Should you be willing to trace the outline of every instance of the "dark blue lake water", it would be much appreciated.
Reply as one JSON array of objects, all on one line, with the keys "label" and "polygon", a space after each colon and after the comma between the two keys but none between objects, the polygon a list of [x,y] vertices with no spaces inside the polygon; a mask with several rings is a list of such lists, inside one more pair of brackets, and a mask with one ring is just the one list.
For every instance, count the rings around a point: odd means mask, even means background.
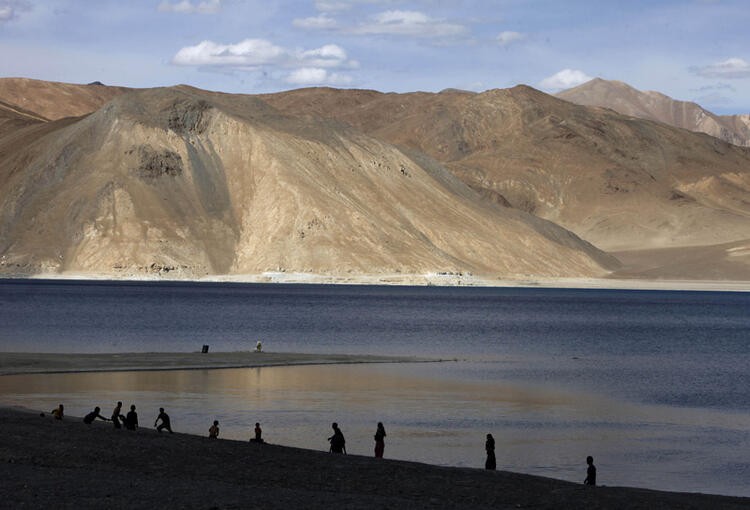
[{"label": "dark blue lake water", "polygon": [[585,476],[585,455],[595,454],[602,483],[749,495],[750,452],[750,293],[415,287],[395,287],[136,282],[132,283],[0,280],[0,351],[69,352],[195,351],[209,343],[212,351],[251,350],[259,339],[269,351],[396,354],[458,359],[452,363],[366,367],[321,367],[110,375],[23,376],[0,379],[0,401],[47,408],[64,398],[72,412],[84,413],[93,400],[106,408],[110,400],[129,399],[155,407],[167,401],[186,431],[202,433],[213,417],[221,417],[225,437],[248,437],[248,424],[259,419],[273,426],[278,443],[314,447],[299,438],[310,436],[310,427],[320,427],[323,437],[332,418],[347,424],[354,453],[368,454],[375,421],[383,420],[390,429],[387,456],[455,465],[483,465],[483,434],[494,431],[498,447],[498,467],[576,480]]}]

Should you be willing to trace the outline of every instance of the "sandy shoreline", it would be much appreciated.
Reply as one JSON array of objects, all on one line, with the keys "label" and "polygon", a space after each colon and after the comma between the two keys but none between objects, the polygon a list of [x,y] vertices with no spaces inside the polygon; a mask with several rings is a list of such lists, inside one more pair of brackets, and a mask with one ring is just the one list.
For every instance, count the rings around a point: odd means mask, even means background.
[{"label": "sandy shoreline", "polygon": [[651,280],[616,278],[540,278],[531,276],[505,279],[485,277],[469,274],[438,273],[410,274],[401,273],[368,275],[332,275],[305,273],[279,272],[270,272],[259,274],[229,275],[213,275],[193,279],[157,273],[151,275],[135,274],[49,273],[36,275],[2,276],[7,279],[93,280],[104,281],[161,281],[194,282],[259,283],[357,285],[430,286],[467,287],[536,288],[597,289],[628,290],[673,290],[698,291],[750,292],[750,281],[706,280],[673,280],[665,279]]},{"label": "sandy shoreline", "polygon": [[68,415],[62,423],[38,412],[0,407],[3,432],[0,436],[0,499],[5,507],[105,508],[254,508],[457,508],[640,509],[690,508],[737,509],[750,507],[750,498],[742,498],[613,487],[590,487],[554,479],[501,471],[491,472],[480,469],[442,467],[412,462],[388,460],[388,445],[384,461],[358,455],[341,456],[318,451],[221,439],[214,440],[187,434],[158,434],[153,429],[117,430],[102,421],[89,426]]},{"label": "sandy shoreline", "polygon": [[242,368],[334,364],[389,363],[414,363],[437,362],[445,360],[409,357],[362,355],[255,352],[239,351],[241,352],[177,353],[158,352],[152,353],[32,353],[4,352],[0,353],[0,375],[37,374],[88,372],[145,371]]}]

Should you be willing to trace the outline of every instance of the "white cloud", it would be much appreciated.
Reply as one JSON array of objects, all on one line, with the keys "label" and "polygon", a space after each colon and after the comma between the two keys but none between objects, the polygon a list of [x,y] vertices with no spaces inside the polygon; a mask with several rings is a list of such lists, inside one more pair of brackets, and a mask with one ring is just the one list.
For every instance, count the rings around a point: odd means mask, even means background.
[{"label": "white cloud", "polygon": [[[347,64],[347,55],[344,49],[334,44],[330,44],[316,49],[297,52],[295,55],[298,61],[306,66],[330,68],[341,67]],[[349,65],[357,65],[352,60]]]},{"label": "white cloud", "polygon": [[182,0],[175,2],[171,2],[167,0],[163,0],[157,9],[162,12],[171,12],[193,14],[191,13],[208,14],[213,14],[217,12],[221,9],[221,0],[204,0],[194,2],[190,0]]},{"label": "white cloud", "polygon": [[351,83],[351,77],[336,73],[331,73],[326,69],[310,67],[304,67],[293,72],[287,77],[286,81],[291,84],[298,85],[347,85]]},{"label": "white cloud", "polygon": [[710,78],[737,79],[750,78],[750,63],[740,58],[729,58],[723,61],[709,65],[700,67],[692,67],[691,71],[700,76]]},{"label": "white cloud", "polygon": [[337,69],[353,69],[359,66],[358,61],[349,59],[345,50],[338,45],[330,44],[312,49],[287,49],[263,39],[247,39],[235,44],[221,44],[210,41],[204,41],[194,46],[185,47],[179,50],[172,59],[173,64],[183,66],[192,66],[208,68],[226,68],[250,71],[265,69],[293,70],[285,80],[289,83],[304,85],[322,84],[335,85],[352,83],[349,75],[332,72]]},{"label": "white cloud", "polygon": [[467,30],[465,26],[446,22],[432,18],[421,12],[413,11],[390,10],[378,14],[373,17],[371,22],[362,24],[350,30],[351,33],[367,35],[389,34],[422,37],[449,37],[463,35]]},{"label": "white cloud", "polygon": [[511,31],[502,31],[496,38],[498,42],[501,46],[507,46],[513,43],[521,40],[525,38],[525,35],[519,32]]},{"label": "white cloud", "polygon": [[209,66],[232,67],[255,67],[274,64],[282,64],[288,56],[288,52],[282,48],[262,39],[247,39],[235,44],[219,44],[212,41],[204,41],[194,46],[190,46],[180,49],[172,59],[173,64],[184,66]]},{"label": "white cloud", "polygon": [[585,74],[583,71],[570,69],[564,69],[544,79],[538,84],[542,89],[556,91],[571,88],[582,84],[589,81],[593,78]]},{"label": "white cloud", "polygon": [[337,21],[323,13],[317,16],[299,19],[294,19],[293,24],[295,27],[309,29],[332,29],[337,27]]},{"label": "white cloud", "polygon": [[24,0],[0,0],[0,23],[6,22],[18,17],[19,12],[29,11],[31,8],[30,4]]}]

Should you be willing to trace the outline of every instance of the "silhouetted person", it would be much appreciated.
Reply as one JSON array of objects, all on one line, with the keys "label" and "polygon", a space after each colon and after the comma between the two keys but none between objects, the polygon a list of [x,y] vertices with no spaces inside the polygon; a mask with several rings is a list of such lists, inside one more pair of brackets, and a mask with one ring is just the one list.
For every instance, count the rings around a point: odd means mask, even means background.
[{"label": "silhouetted person", "polygon": [[341,453],[346,454],[345,443],[345,439],[343,434],[338,426],[336,422],[332,423],[332,427],[334,431],[334,435],[328,438],[328,440],[330,443],[330,447],[329,451],[333,453]]},{"label": "silhouetted person", "polygon": [[495,445],[495,441],[492,434],[487,434],[485,446],[487,457],[485,465],[485,469],[490,470],[495,470],[496,468]]},{"label": "silhouetted person", "polygon": [[131,404],[130,410],[127,414],[124,421],[125,428],[129,430],[136,430],[138,427],[138,419],[136,411],[135,412],[136,406]]},{"label": "silhouetted person", "polygon": [[118,401],[112,413],[111,418],[112,423],[113,421],[114,428],[118,429],[121,428],[121,422],[125,422],[125,416],[121,415],[122,403]]},{"label": "silhouetted person", "polygon": [[262,430],[259,423],[255,422],[254,434],[254,438],[249,441],[259,443],[264,443],[264,441],[262,438]]},{"label": "silhouetted person", "polygon": [[101,416],[100,411],[100,407],[96,406],[93,411],[89,413],[82,419],[85,424],[91,424],[97,418],[98,418],[104,421],[109,421],[109,419]]},{"label": "silhouetted person", "polygon": [[584,480],[584,484],[594,486],[596,485],[596,468],[593,463],[593,456],[587,456],[586,461],[588,466],[586,479]]},{"label": "silhouetted person", "polygon": [[[171,435],[173,432],[171,429],[169,416],[165,413],[164,408],[159,408],[159,414],[156,419],[154,423],[154,427],[156,427],[157,431],[160,432],[164,429],[168,430]],[[161,419],[161,424],[157,425],[157,424]]]},{"label": "silhouetted person", "polygon": [[54,418],[58,420],[62,420],[64,416],[64,408],[63,404],[59,404],[57,408],[52,410],[51,413]]},{"label": "silhouetted person", "polygon": [[219,423],[216,419],[212,425],[209,429],[209,438],[216,439],[218,438],[219,432]]},{"label": "silhouetted person", "polygon": [[384,443],[384,439],[386,435],[386,432],[382,423],[383,422],[378,422],[376,432],[374,436],[375,443],[375,447],[374,452],[376,458],[382,458],[383,456],[385,444]]}]

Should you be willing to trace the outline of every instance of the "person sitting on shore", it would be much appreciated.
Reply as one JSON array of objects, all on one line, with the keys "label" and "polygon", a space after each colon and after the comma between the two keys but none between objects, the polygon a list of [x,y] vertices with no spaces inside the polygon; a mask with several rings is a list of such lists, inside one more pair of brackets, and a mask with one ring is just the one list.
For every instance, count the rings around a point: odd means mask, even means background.
[{"label": "person sitting on shore", "polygon": [[126,416],[124,422],[125,428],[129,430],[136,430],[138,427],[138,419],[136,411],[135,412],[136,406],[131,404],[130,410]]},{"label": "person sitting on shore", "polygon": [[63,404],[59,404],[57,408],[52,410],[51,413],[54,418],[58,420],[62,420],[64,416],[64,408]]},{"label": "person sitting on shore", "polygon": [[97,418],[98,418],[104,421],[109,421],[109,419],[101,416],[100,411],[100,407],[96,406],[93,411],[89,413],[82,419],[85,424],[91,424]]},{"label": "person sitting on shore", "polygon": [[258,353],[262,352],[262,344],[260,340],[259,340],[256,345],[255,352]]},{"label": "person sitting on shore", "polygon": [[264,443],[264,441],[262,438],[262,430],[259,423],[256,422],[255,425],[254,434],[255,432],[255,437],[249,441],[259,443]]},{"label": "person sitting on shore", "polygon": [[[171,435],[173,432],[171,428],[169,416],[165,413],[164,408],[159,408],[159,414],[155,420],[154,425],[159,433],[164,429],[168,430]],[[157,425],[157,424],[161,419],[161,424]]]},{"label": "person sitting on shore", "polygon": [[213,424],[209,429],[209,436],[207,436],[211,439],[217,439],[219,434],[219,424],[218,420],[214,420]]},{"label": "person sitting on shore", "polygon": [[376,458],[382,458],[384,453],[384,437],[387,436],[382,422],[378,422],[376,432],[374,436],[375,443],[375,447],[374,452]]},{"label": "person sitting on shore", "polygon": [[111,418],[112,423],[113,421],[114,428],[119,429],[121,428],[121,422],[124,423],[126,418],[121,413],[122,406],[122,402],[118,401],[112,413]]},{"label": "person sitting on shore", "polygon": [[584,484],[594,486],[596,486],[596,468],[593,463],[593,456],[587,456],[586,461],[588,466],[587,471],[587,476],[585,480],[584,479]]},{"label": "person sitting on shore", "polygon": [[496,468],[495,446],[495,442],[494,438],[491,434],[487,434],[486,438],[486,442],[485,446],[487,457],[485,465],[485,469],[490,470],[495,470]]},{"label": "person sitting on shore", "polygon": [[332,453],[341,453],[346,454],[345,441],[344,435],[338,426],[336,422],[332,423],[332,427],[334,431],[334,435],[328,438],[328,440],[330,443],[330,447],[329,451]]}]

